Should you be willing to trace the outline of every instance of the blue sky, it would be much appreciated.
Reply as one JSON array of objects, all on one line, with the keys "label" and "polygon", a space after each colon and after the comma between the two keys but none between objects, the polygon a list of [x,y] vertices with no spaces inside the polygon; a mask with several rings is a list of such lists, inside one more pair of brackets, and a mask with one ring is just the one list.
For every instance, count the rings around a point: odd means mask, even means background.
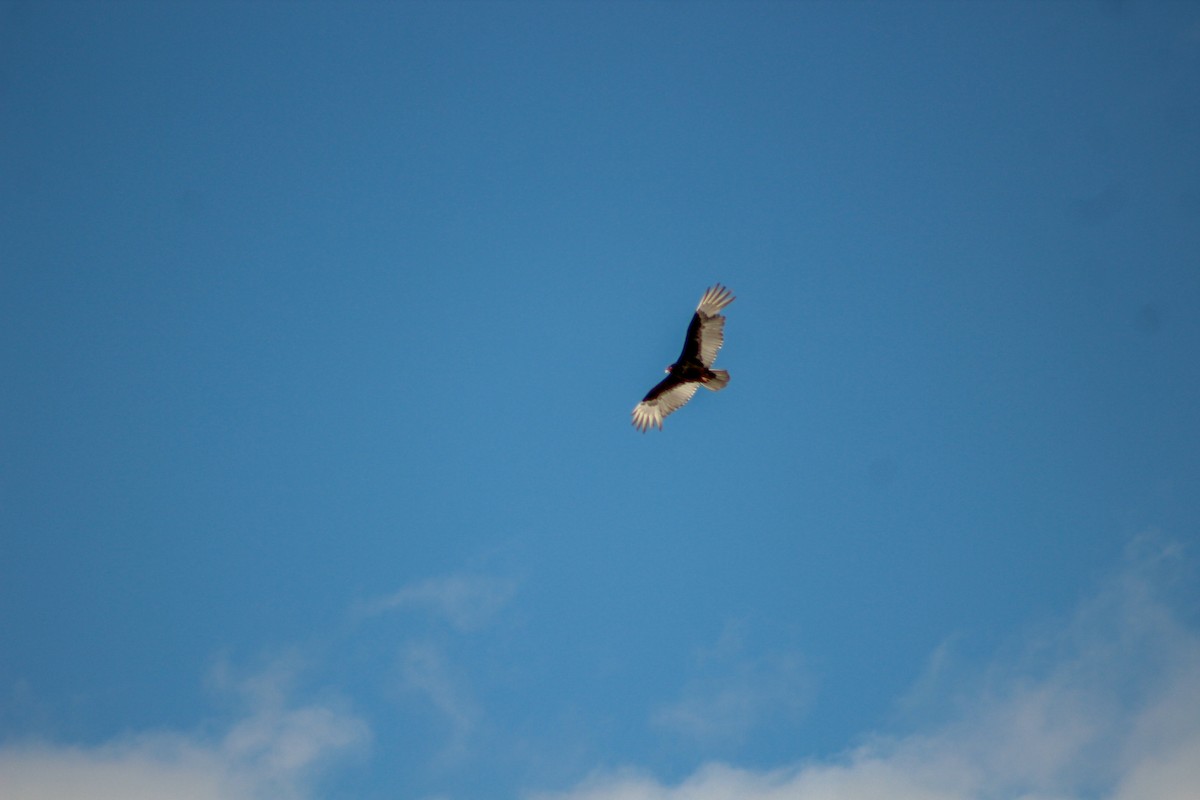
[{"label": "blue sky", "polygon": [[[1009,797],[1144,800],[1182,798],[1200,784],[1200,13],[1195,3],[1,3],[0,31],[0,793],[7,798],[410,798],[414,800],[824,800]],[[675,356],[700,293],[719,280],[735,292],[719,363],[733,378],[721,395],[702,393],[657,431],[638,435],[629,412]]]}]

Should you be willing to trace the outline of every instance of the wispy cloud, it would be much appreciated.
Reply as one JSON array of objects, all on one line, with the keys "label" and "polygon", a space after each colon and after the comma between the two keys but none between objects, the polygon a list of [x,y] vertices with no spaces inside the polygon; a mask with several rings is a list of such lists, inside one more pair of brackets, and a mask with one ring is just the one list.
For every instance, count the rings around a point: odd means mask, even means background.
[{"label": "wispy cloud", "polygon": [[[123,737],[92,747],[40,742],[15,743],[0,747],[0,787],[6,800],[105,800],[247,800],[266,797],[298,799],[308,797],[313,780],[339,756],[363,749],[371,737],[364,721],[335,704],[289,705],[281,673],[251,677],[233,687],[249,701],[245,714],[217,735],[170,732],[155,732]],[[227,684],[224,676],[216,683]]]},{"label": "wispy cloud", "polygon": [[456,629],[463,632],[477,630],[487,624],[515,595],[517,587],[516,579],[473,574],[458,574],[426,580],[406,586],[391,594],[364,603],[358,611],[369,616],[392,610],[423,610],[438,615]]},{"label": "wispy cloud", "polygon": [[693,669],[677,700],[656,710],[651,720],[654,725],[705,743],[739,740],[758,724],[775,717],[796,715],[802,711],[811,693],[811,682],[798,653],[752,655],[746,651],[740,625],[731,622],[726,627],[716,645],[695,655]]},{"label": "wispy cloud", "polygon": [[441,757],[451,759],[463,753],[480,716],[479,708],[466,691],[461,680],[456,679],[442,650],[433,644],[412,642],[401,648],[399,660],[399,675],[402,689],[416,693],[425,698],[449,727],[449,735]]},{"label": "wispy cloud", "polygon": [[370,617],[393,612],[414,612],[437,622],[433,629],[418,627],[423,633],[406,636],[399,645],[394,684],[402,696],[418,698],[432,715],[443,735],[436,759],[442,762],[458,762],[469,752],[472,738],[485,714],[472,691],[471,670],[464,666],[463,648],[470,648],[464,635],[478,633],[490,625],[517,593],[517,579],[470,572],[462,572],[409,584],[390,594],[360,604],[354,611],[360,617]]},{"label": "wispy cloud", "polygon": [[1017,656],[995,664],[965,685],[943,685],[945,693],[966,697],[949,720],[901,736],[878,736],[840,758],[823,762],[803,761],[775,770],[751,770],[711,763],[681,782],[669,785],[646,773],[628,770],[597,774],[568,792],[535,796],[563,800],[871,800],[977,800],[994,796],[1031,799],[1102,798],[1106,800],[1186,800],[1200,787],[1200,634],[1177,616],[1162,595],[1179,563],[1177,548],[1151,537],[1138,541],[1124,570],[1063,624],[1030,635]]}]

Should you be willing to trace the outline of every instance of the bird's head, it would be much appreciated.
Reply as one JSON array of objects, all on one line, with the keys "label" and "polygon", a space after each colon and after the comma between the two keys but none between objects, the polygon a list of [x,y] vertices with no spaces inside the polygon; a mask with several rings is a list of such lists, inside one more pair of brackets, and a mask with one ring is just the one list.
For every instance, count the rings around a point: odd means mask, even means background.
[{"label": "bird's head", "polygon": [[667,366],[664,370],[665,373],[669,374],[672,372],[675,365],[673,364]]}]

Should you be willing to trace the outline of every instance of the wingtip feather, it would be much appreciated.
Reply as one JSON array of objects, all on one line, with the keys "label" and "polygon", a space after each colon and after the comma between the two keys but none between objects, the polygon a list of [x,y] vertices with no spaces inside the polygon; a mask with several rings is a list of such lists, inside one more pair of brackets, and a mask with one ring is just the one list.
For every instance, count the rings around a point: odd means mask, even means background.
[{"label": "wingtip feather", "polygon": [[697,311],[709,315],[714,315],[733,302],[736,298],[729,289],[721,284],[717,283],[705,291],[697,307]]}]

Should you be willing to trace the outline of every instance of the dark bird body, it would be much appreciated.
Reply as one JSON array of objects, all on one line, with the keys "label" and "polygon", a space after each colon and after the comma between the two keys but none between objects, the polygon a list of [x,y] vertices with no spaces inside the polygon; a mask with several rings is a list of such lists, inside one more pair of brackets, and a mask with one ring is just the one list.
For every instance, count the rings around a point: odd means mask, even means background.
[{"label": "dark bird body", "polygon": [[726,387],[730,376],[726,370],[713,370],[712,365],[723,342],[724,316],[719,313],[735,299],[728,289],[718,284],[704,293],[688,327],[682,352],[676,362],[667,368],[668,376],[653,388],[633,410],[633,425],[643,432],[654,426],[661,429],[663,419],[689,401],[699,386],[716,392]]}]

